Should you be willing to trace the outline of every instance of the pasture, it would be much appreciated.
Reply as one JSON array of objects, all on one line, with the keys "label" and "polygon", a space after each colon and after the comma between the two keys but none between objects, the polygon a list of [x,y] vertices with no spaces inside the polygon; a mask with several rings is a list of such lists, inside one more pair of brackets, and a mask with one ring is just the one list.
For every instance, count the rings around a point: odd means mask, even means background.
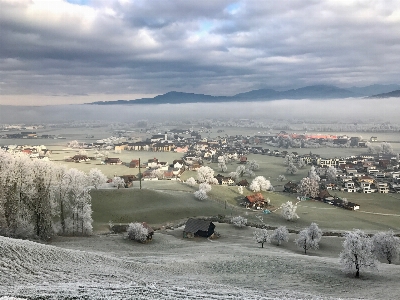
[{"label": "pasture", "polygon": [[263,192],[265,198],[270,198],[273,212],[269,214],[265,214],[259,211],[248,210],[238,205],[245,196],[253,193],[245,188],[243,196],[239,194],[236,187],[214,186],[209,194],[209,200],[201,201],[194,198],[193,193],[198,187],[189,187],[183,183],[168,181],[145,181],[143,190],[138,190],[138,182],[133,188],[114,190],[92,190],[92,206],[95,231],[103,231],[108,229],[108,222],[119,223],[127,223],[135,221],[144,221],[154,226],[177,223],[183,219],[199,216],[207,217],[221,215],[228,217],[240,215],[246,217],[249,222],[262,223],[271,226],[277,226],[284,225],[291,229],[299,230],[307,226],[312,222],[316,222],[325,231],[336,231],[341,232],[355,228],[361,229],[371,232],[392,229],[400,233],[400,197],[396,198],[390,194],[382,194],[336,193],[342,197],[346,197],[351,201],[360,204],[360,211],[351,211],[329,205],[318,201],[310,200],[299,202],[297,212],[300,218],[292,223],[281,218],[279,206],[288,201],[297,202],[296,195],[279,192]]}]

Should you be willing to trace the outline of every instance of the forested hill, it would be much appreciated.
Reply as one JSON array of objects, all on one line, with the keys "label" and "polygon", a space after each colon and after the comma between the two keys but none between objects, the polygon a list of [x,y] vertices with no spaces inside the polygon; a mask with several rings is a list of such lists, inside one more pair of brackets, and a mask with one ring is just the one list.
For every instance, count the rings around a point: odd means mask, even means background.
[{"label": "forested hill", "polygon": [[214,96],[210,95],[180,92],[173,91],[150,98],[145,98],[133,100],[98,101],[88,104],[101,105],[130,104],[171,104],[194,103],[240,102],[253,101],[264,101],[286,99],[339,99],[355,97],[362,97],[369,96],[380,93],[388,93],[396,88],[400,88],[398,85],[372,85],[364,87],[354,87],[345,89],[330,85],[314,85],[300,88],[281,91],[273,89],[260,89],[234,95],[235,96]]}]

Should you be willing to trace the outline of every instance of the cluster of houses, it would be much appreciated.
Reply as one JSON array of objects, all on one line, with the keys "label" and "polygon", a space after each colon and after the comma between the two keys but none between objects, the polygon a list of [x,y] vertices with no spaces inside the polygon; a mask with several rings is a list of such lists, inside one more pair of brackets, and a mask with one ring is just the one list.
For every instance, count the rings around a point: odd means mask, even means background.
[{"label": "cluster of houses", "polygon": [[15,154],[19,153],[23,153],[27,155],[32,159],[36,159],[49,160],[49,156],[51,155],[51,151],[46,148],[46,146],[42,145],[29,146],[27,145],[9,145],[5,146],[1,146],[0,149],[1,149],[7,152]]}]

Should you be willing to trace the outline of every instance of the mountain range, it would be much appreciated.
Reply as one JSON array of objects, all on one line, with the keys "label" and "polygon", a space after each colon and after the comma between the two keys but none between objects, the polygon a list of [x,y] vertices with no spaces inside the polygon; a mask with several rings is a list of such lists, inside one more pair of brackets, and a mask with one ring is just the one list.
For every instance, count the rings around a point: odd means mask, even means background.
[{"label": "mountain range", "polygon": [[210,95],[189,93],[173,91],[150,98],[144,98],[133,100],[124,100],[102,101],[95,102],[87,104],[99,105],[132,104],[171,104],[194,103],[238,102],[262,101],[286,99],[337,99],[359,97],[377,98],[400,97],[400,85],[390,84],[392,85],[380,85],[376,84],[363,87],[340,88],[332,85],[315,85],[281,91],[273,89],[259,89],[237,94],[232,96],[214,96]]}]

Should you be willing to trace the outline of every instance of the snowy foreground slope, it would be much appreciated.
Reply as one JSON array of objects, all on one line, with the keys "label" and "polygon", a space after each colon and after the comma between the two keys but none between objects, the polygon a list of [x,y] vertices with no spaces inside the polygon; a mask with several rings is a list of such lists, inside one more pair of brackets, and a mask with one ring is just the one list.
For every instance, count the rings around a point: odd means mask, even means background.
[{"label": "snowy foreground slope", "polygon": [[[286,248],[268,245],[263,249],[253,242],[251,237],[253,228],[236,229],[224,224],[216,225],[223,237],[214,241],[203,239],[183,240],[181,237],[182,229],[155,234],[154,240],[150,244],[144,245],[127,240],[121,235],[103,235],[86,238],[58,238],[49,245],[0,237],[0,272],[1,276],[0,297],[11,296],[27,299],[332,299],[392,299],[400,294],[400,288],[397,284],[400,278],[400,266],[379,264],[380,273],[365,273],[361,279],[355,279],[342,273],[336,257],[318,256],[317,252],[307,257],[293,249],[293,236]],[[320,246],[327,248],[341,241],[326,237],[326,242]]]}]

